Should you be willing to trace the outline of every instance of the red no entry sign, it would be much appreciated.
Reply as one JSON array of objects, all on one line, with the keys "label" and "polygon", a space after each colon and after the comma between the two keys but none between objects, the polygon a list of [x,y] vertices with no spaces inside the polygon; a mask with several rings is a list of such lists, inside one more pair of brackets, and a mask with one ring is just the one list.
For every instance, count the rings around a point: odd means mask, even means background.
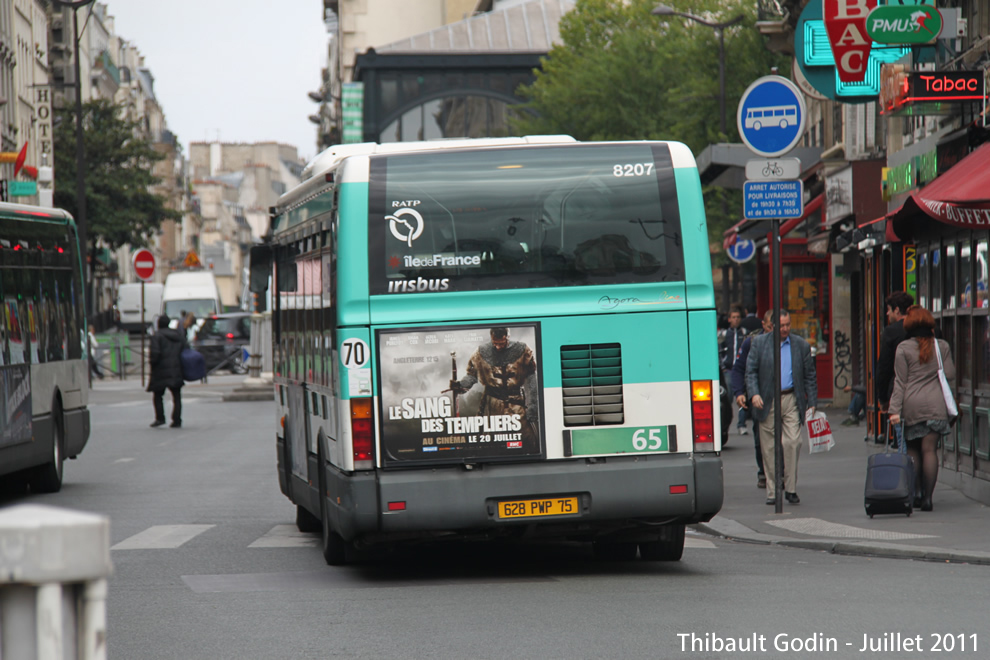
[{"label": "red no entry sign", "polygon": [[152,252],[146,249],[140,249],[134,253],[132,260],[136,276],[141,280],[146,282],[151,280],[154,274],[156,265],[155,258]]}]

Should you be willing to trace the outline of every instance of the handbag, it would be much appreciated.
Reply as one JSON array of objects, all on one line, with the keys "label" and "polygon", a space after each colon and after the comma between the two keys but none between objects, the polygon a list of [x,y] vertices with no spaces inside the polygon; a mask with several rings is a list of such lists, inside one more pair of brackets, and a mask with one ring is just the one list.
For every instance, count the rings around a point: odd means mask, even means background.
[{"label": "handbag", "polygon": [[186,348],[180,353],[180,361],[183,379],[188,382],[201,380],[206,377],[206,368],[205,359],[203,355],[194,349]]},{"label": "handbag", "polygon": [[948,382],[944,372],[942,361],[940,353],[940,349],[936,339],[935,344],[935,351],[938,362],[938,375],[950,423],[958,416],[958,410]]},{"label": "handbag", "polygon": [[814,415],[806,419],[805,426],[809,444],[809,453],[822,453],[831,450],[835,445],[834,439],[831,430],[830,425],[824,412],[816,411]]}]

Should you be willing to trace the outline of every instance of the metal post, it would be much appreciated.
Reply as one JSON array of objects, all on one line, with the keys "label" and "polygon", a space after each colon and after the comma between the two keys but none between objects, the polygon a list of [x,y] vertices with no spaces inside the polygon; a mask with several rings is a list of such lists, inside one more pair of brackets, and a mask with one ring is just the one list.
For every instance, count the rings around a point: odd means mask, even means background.
[{"label": "metal post", "polygon": [[78,21],[78,5],[73,8],[74,42],[75,109],[76,127],[76,212],[75,216],[83,255],[83,295],[87,320],[91,317],[93,312],[91,264],[89,263],[85,187],[85,161],[80,52],[79,44],[80,40]]},{"label": "metal post", "polygon": [[719,100],[720,122],[720,132],[723,137],[727,132],[725,81],[725,61],[724,38],[724,28],[718,28],[719,48]]},{"label": "metal post", "polygon": [[145,283],[142,279],[141,286],[141,361],[141,384],[142,388],[145,387],[145,361],[144,357],[145,351],[145,337],[147,333],[145,326]]},{"label": "metal post", "polygon": [[772,256],[771,271],[773,302],[773,341],[774,405],[774,453],[775,513],[782,514],[783,490],[783,466],[781,401],[782,397],[781,386],[780,355],[781,275],[780,219],[775,218],[771,220],[772,226]]}]

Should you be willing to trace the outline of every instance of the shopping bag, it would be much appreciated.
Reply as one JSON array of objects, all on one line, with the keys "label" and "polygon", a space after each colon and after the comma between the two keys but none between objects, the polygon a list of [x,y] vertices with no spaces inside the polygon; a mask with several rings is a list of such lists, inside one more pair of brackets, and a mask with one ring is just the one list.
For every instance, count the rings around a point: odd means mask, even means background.
[{"label": "shopping bag", "polygon": [[205,359],[202,354],[194,349],[187,348],[182,351],[180,355],[180,359],[183,379],[188,382],[201,380],[206,377],[206,368]]},{"label": "shopping bag", "polygon": [[938,361],[938,375],[948,415],[950,422],[954,421],[954,418],[958,416],[958,410],[950,387],[944,372],[939,348],[936,342],[935,351]]},{"label": "shopping bag", "polygon": [[814,415],[806,420],[806,431],[809,443],[809,453],[819,453],[826,452],[832,449],[835,445],[831,430],[830,425],[824,412],[816,411]]}]

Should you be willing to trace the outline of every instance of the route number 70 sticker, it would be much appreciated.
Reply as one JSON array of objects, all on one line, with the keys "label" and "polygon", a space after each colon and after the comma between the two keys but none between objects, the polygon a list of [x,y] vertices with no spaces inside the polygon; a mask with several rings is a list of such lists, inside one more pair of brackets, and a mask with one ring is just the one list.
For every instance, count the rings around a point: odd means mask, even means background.
[{"label": "route number 70 sticker", "polygon": [[370,349],[368,344],[364,341],[360,339],[348,339],[342,342],[340,356],[344,367],[348,369],[357,369],[367,367],[370,357]]}]

